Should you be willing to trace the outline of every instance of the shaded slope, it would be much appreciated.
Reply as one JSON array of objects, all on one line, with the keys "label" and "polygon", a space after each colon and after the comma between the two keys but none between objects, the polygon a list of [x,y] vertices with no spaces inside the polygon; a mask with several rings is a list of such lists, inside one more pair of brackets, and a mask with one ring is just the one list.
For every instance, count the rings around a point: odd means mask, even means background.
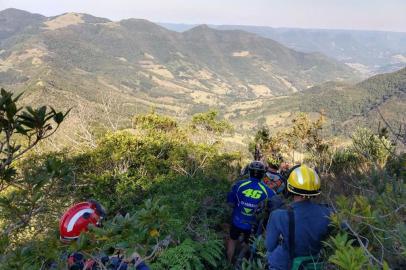
[{"label": "shaded slope", "polygon": [[[312,88],[305,92],[279,99],[271,99],[264,103],[263,109],[248,116],[258,119],[273,116],[274,121],[269,121],[266,123],[276,128],[287,123],[294,112],[304,111],[311,114],[320,112],[324,113],[328,120],[332,132],[337,133],[347,132],[350,133],[359,126],[368,126],[376,129],[382,120],[378,110],[388,122],[395,127],[406,123],[405,113],[406,109],[406,67],[402,70],[392,73],[377,75],[355,85],[351,85],[343,83],[330,82]],[[278,120],[277,114],[284,114],[287,118]]]}]

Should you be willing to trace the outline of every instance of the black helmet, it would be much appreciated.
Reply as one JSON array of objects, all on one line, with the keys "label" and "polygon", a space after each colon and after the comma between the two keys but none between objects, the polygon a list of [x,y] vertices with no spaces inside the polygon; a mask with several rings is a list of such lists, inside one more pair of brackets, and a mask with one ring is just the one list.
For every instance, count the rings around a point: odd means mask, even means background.
[{"label": "black helmet", "polygon": [[266,170],[265,171],[265,166],[262,162],[258,161],[255,161],[251,162],[248,168],[250,177],[252,178],[261,179],[264,177]]}]

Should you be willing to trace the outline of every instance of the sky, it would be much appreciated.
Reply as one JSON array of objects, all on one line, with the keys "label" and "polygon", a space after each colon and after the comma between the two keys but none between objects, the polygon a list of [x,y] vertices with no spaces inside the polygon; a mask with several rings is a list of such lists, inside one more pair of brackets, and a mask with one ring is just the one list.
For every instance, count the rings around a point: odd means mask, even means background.
[{"label": "sky", "polygon": [[0,10],[12,7],[49,16],[53,16],[68,12],[74,12],[87,13],[95,16],[108,18],[112,20],[119,20],[127,18],[141,18],[156,22],[198,24],[223,24],[256,25],[278,27],[318,28],[335,29],[351,29],[391,31],[406,32],[406,0],[0,0]]}]

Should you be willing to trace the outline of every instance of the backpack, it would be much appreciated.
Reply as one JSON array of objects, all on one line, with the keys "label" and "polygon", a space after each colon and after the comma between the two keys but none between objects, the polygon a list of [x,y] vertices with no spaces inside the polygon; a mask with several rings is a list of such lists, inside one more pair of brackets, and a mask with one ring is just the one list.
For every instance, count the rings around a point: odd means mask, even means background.
[{"label": "backpack", "polygon": [[324,262],[319,260],[321,259],[320,258],[311,256],[306,256],[294,257],[295,243],[295,223],[294,212],[292,207],[288,207],[289,229],[289,251],[290,261],[291,263],[290,270],[319,270],[324,269]]}]

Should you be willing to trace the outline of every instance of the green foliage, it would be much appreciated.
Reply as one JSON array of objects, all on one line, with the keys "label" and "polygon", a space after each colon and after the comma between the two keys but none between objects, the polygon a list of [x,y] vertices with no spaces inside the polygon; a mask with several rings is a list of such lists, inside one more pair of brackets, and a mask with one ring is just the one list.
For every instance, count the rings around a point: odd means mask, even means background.
[{"label": "green foliage", "polygon": [[329,200],[334,201],[337,211],[333,219],[336,226],[342,231],[343,227],[355,239],[354,243],[360,245],[368,259],[370,267],[387,267],[384,265],[402,265],[405,261],[402,251],[404,246],[403,240],[404,230],[402,226],[405,216],[404,206],[406,202],[405,189],[405,176],[402,172],[404,165],[404,154],[396,155],[393,143],[385,137],[365,129],[358,129],[352,137],[352,144],[338,151],[333,158],[332,170],[336,176],[336,183],[330,183],[330,188],[334,188],[336,193],[345,194],[345,196],[335,196]]},{"label": "green foliage", "polygon": [[383,166],[386,162],[393,149],[392,143],[386,138],[373,133],[372,131],[365,128],[358,128],[352,136],[352,142],[353,140],[352,149],[353,151],[358,154],[360,161],[362,160],[375,163],[378,165]]},{"label": "green foliage", "polygon": [[[323,190],[326,190],[325,198],[336,210],[336,214],[331,218],[338,233],[335,244],[332,244],[334,255],[330,261],[343,269],[352,269],[382,267],[386,265],[401,265],[405,262],[403,254],[404,250],[403,237],[404,229],[401,225],[405,217],[404,207],[406,203],[405,191],[405,154],[395,154],[400,151],[389,139],[386,133],[376,134],[369,129],[361,128],[356,130],[351,137],[353,142],[349,145],[338,147],[335,151],[333,141],[328,141],[322,138],[323,116],[313,122],[306,114],[299,114],[293,121],[291,130],[271,134],[266,127],[260,130],[257,134],[255,143],[260,144],[267,161],[271,163],[282,153],[287,160],[294,155],[302,154],[303,158],[299,160],[318,167],[323,177]],[[349,234],[353,240],[343,239],[342,234]],[[251,263],[248,267],[254,267]]]},{"label": "green foliage", "polygon": [[[292,120],[292,127],[285,131],[274,134],[271,134],[268,127],[261,128],[256,134],[255,139],[255,144],[259,144],[266,160],[271,164],[280,164],[283,159],[295,162],[305,162],[314,166],[318,166],[322,171],[327,170],[331,159],[331,148],[328,141],[324,140],[322,132],[324,122],[324,118],[322,114],[317,120],[311,120],[308,114],[300,113]],[[251,149],[253,148],[251,144]]]},{"label": "green foliage", "polygon": [[268,262],[267,259],[266,253],[267,251],[265,245],[265,237],[261,236],[253,237],[252,235],[250,240],[251,247],[255,247],[255,254],[252,255],[252,259],[251,257],[249,261],[247,258],[243,258],[241,265],[241,270],[257,270],[266,269],[266,266]]},{"label": "green foliage", "polygon": [[[217,141],[221,132],[225,132],[215,113],[210,112],[207,116],[199,115],[189,124],[181,125],[173,119],[153,113],[134,117],[134,129],[107,133],[99,139],[94,149],[86,149],[78,153],[51,153],[41,156],[33,156],[14,164],[18,177],[17,185],[0,193],[0,202],[4,210],[0,214],[0,225],[11,223],[14,216],[26,218],[24,214],[35,206],[40,210],[11,235],[3,235],[0,239],[0,269],[35,269],[54,261],[63,269],[65,261],[60,256],[66,251],[80,250],[88,256],[96,254],[111,254],[116,250],[128,255],[137,250],[154,269],[226,269],[228,265],[224,257],[223,243],[220,239],[224,234],[219,225],[227,221],[230,214],[224,200],[230,187],[229,179],[234,177],[240,157],[237,153],[223,153],[220,143],[196,138],[197,130]],[[364,130],[354,133],[352,144],[332,153],[333,145],[322,137],[323,118],[312,120],[306,114],[300,114],[293,120],[292,129],[272,135],[265,127],[257,134],[256,141],[270,161],[285,157],[301,154],[306,162],[323,168],[324,189],[335,191],[327,198],[337,211],[332,220],[338,233],[328,241],[331,266],[342,269],[385,267],[401,265],[404,261],[406,237],[404,223],[404,155],[394,155],[393,145],[386,137]],[[90,198],[98,200],[108,209],[108,216],[102,228],[93,227],[70,245],[63,245],[58,241],[57,220],[65,208],[72,203]],[[263,269],[267,263],[263,238],[259,237],[252,242],[257,251],[253,260],[242,262],[241,269]]]},{"label": "green foliage", "polygon": [[223,243],[219,240],[213,239],[203,242],[197,242],[190,239],[186,239],[178,246],[165,250],[155,263],[152,265],[152,269],[166,269],[179,270],[188,269],[192,270],[211,269],[217,269],[219,263],[223,258]]},{"label": "green foliage", "polygon": [[[152,114],[137,117],[137,130],[120,131],[113,133],[108,133],[99,140],[96,148],[67,155],[50,154],[56,160],[50,160],[46,157],[39,157],[22,162],[19,166],[22,171],[27,170],[26,175],[42,183],[40,174],[51,173],[55,179],[66,179],[65,185],[59,186],[59,182],[54,183],[47,197],[41,197],[41,205],[49,205],[55,212],[45,211],[39,216],[45,218],[31,221],[31,233],[21,234],[21,242],[12,247],[8,238],[2,238],[0,243],[6,253],[0,257],[0,265],[21,265],[20,247],[25,248],[33,244],[36,248],[25,254],[24,260],[29,261],[34,268],[53,260],[63,266],[60,256],[64,251],[80,250],[87,254],[110,253],[116,249],[128,254],[136,250],[147,257],[150,263],[158,265],[165,265],[172,260],[180,259],[178,267],[191,264],[192,269],[208,268],[215,269],[223,264],[222,243],[214,232],[215,228],[226,220],[224,198],[229,188],[227,177],[235,171],[234,162],[239,156],[231,153],[221,154],[218,146],[192,142],[188,132],[171,119]],[[58,218],[70,203],[91,198],[96,199],[108,209],[108,216],[102,228],[92,228],[69,246],[64,246],[59,243],[57,235],[57,224]],[[53,251],[46,255],[46,245],[48,241]],[[164,123],[176,123],[170,128],[164,128]],[[10,218],[17,213],[11,211],[7,214]],[[192,256],[187,252],[193,248]],[[6,213],[0,220],[6,220]],[[71,178],[73,172],[75,177],[73,182]]]},{"label": "green foliage", "polygon": [[177,128],[177,122],[170,118],[170,117],[158,115],[154,112],[153,112],[149,114],[144,114],[138,115],[134,117],[133,122],[134,126],[146,130],[150,129],[154,131],[154,132],[161,131],[171,131]]},{"label": "green foliage", "polygon": [[359,128],[351,135],[352,143],[349,147],[338,149],[334,154],[332,160],[332,171],[338,174],[346,174],[355,175],[360,178],[364,178],[364,174],[373,170],[381,170],[386,164],[389,158],[393,159],[394,147],[391,141],[384,137],[374,133],[370,130],[365,128]]},{"label": "green foliage", "polygon": [[265,264],[263,259],[258,258],[254,260],[250,261],[245,258],[244,259],[242,263],[241,268],[243,270],[259,270],[266,269],[266,264]]},{"label": "green foliage", "polygon": [[361,248],[353,246],[354,240],[348,240],[348,234],[339,234],[334,237],[331,237],[330,241],[332,246],[331,246],[334,250],[334,255],[330,256],[329,261],[335,265],[340,269],[346,270],[357,269],[363,269],[367,265],[368,261],[367,255],[365,256],[364,252]]},{"label": "green foliage", "polygon": [[205,113],[201,113],[193,115],[191,123],[191,127],[194,129],[199,130],[203,130],[219,134],[228,133],[233,131],[233,128],[230,123],[224,120],[218,120],[217,118],[218,114],[216,111],[212,110]]},{"label": "green foliage", "polygon": [[139,222],[139,226],[140,226],[153,237],[155,236],[159,236],[162,230],[168,230],[168,225],[170,217],[165,205],[163,205],[158,201],[151,202],[153,201],[151,199],[147,199],[144,203],[144,208],[143,208],[137,212],[137,217]]},{"label": "green foliage", "polygon": [[12,93],[1,88],[0,97],[0,215],[0,227],[3,231],[1,235],[0,253],[5,252],[11,245],[24,239],[24,229],[28,226],[41,228],[37,221],[44,218],[45,213],[49,213],[51,205],[44,202],[48,199],[56,197],[61,192],[58,188],[69,183],[70,177],[70,170],[56,157],[48,157],[38,162],[35,157],[25,162],[26,166],[17,167],[17,160],[20,160],[41,141],[53,135],[63,121],[69,111],[65,113],[55,111],[52,107],[43,106],[36,109],[30,107],[20,108],[17,103],[22,94],[14,97]]},{"label": "green foliage", "polygon": [[[5,189],[9,185],[13,185],[13,178],[16,172],[12,166],[12,163],[34,147],[38,142],[47,138],[55,132],[69,111],[65,113],[57,112],[51,107],[42,106],[36,109],[29,107],[24,108],[18,107],[17,102],[21,96],[21,94],[13,98],[13,94],[1,88],[0,97],[0,130],[1,134],[0,147],[0,155],[1,159],[0,166],[0,191]],[[19,135],[23,138],[18,138]],[[56,125],[54,128],[52,124]]]}]

